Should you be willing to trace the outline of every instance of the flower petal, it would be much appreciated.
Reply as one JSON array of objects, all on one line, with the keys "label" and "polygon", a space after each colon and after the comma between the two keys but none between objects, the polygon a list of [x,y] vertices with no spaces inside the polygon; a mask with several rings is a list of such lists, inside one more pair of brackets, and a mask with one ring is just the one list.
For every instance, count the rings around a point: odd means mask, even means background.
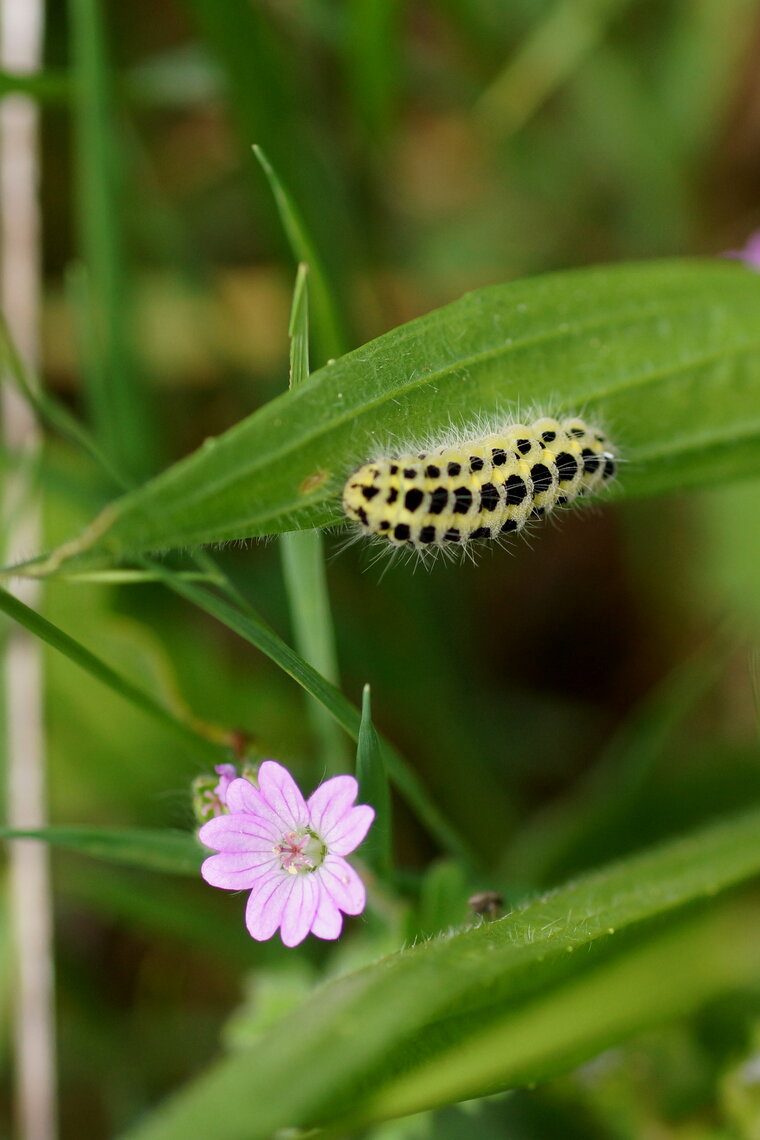
[{"label": "flower petal", "polygon": [[261,851],[268,850],[271,854],[274,844],[279,840],[279,833],[275,826],[267,821],[241,812],[233,814],[225,814],[215,817],[200,828],[197,836],[204,845],[214,850],[230,852],[241,851]]},{"label": "flower petal", "polygon": [[340,911],[327,890],[326,891],[320,882],[320,886],[317,909],[311,927],[311,932],[317,937],[324,939],[333,940],[339,937],[342,929],[343,919]]},{"label": "flower petal", "polygon": [[286,825],[288,829],[296,829],[307,824],[309,820],[308,809],[301,793],[289,772],[277,762],[269,760],[262,763],[258,772],[259,790],[269,806]]},{"label": "flower petal", "polygon": [[221,853],[207,858],[201,866],[201,874],[205,881],[213,886],[230,890],[251,889],[270,867],[277,867],[278,865],[271,851],[267,854],[257,854],[243,851],[234,853]]},{"label": "flower petal", "polygon": [[319,888],[314,875],[309,873],[292,876],[293,884],[283,913],[281,925],[281,940],[286,947],[293,947],[302,942],[311,929],[319,899]]},{"label": "flower petal", "polygon": [[230,813],[243,813],[257,817],[269,823],[272,829],[277,832],[278,836],[282,833],[283,820],[278,812],[274,810],[258,789],[248,779],[238,778],[229,784],[226,794],[226,805]]},{"label": "flower petal", "polygon": [[258,941],[264,941],[271,938],[281,923],[293,883],[293,877],[282,873],[279,869],[260,880],[252,890],[246,908],[246,926],[251,936]]},{"label": "flower petal", "polygon": [[237,778],[237,772],[234,765],[230,763],[226,763],[215,766],[215,773],[220,777],[219,781],[212,791],[216,795],[222,805],[226,806],[226,793],[232,781]]},{"label": "flower petal", "polygon": [[307,804],[311,825],[321,838],[327,840],[330,831],[351,808],[358,793],[358,783],[351,775],[340,775],[327,780],[316,789],[309,799]]},{"label": "flower petal", "polygon": [[318,871],[321,884],[341,910],[350,915],[357,915],[364,910],[366,903],[366,893],[364,885],[355,870],[342,857],[329,853]]},{"label": "flower petal", "polygon": [[375,817],[375,810],[370,805],[359,805],[350,809],[334,825],[328,835],[322,836],[330,851],[339,856],[348,854],[357,848],[365,837]]}]

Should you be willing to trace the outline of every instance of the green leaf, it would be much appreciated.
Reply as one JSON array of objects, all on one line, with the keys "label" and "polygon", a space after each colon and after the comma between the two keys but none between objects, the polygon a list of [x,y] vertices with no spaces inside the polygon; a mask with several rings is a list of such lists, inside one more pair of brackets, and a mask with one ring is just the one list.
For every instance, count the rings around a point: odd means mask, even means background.
[{"label": "green leaf", "polygon": [[110,459],[79,420],[61,403],[49,395],[38,378],[25,367],[11,338],[5,317],[0,313],[0,355],[6,374],[42,422],[46,422],[64,438],[82,448],[91,458],[112,480],[118,490],[126,490],[130,485],[121,472],[116,469]]},{"label": "green leaf", "polygon": [[401,18],[403,10],[398,0],[351,0],[346,7],[347,35],[345,60],[352,94],[361,123],[366,132],[375,141],[384,142],[398,97],[401,47]]},{"label": "green leaf", "polygon": [[313,374],[305,384],[273,401],[143,487],[112,503],[89,530],[35,571],[52,573],[64,558],[84,551],[120,557],[134,552],[243,538],[339,522],[341,486],[354,466],[393,441],[415,444],[453,423],[536,408],[583,413],[605,425],[624,459],[618,490],[621,495],[655,493],[744,476],[760,469],[760,277],[740,264],[717,260],[658,262],[564,272],[480,290],[388,334]]},{"label": "green leaf", "polygon": [[124,125],[120,123],[113,89],[102,5],[96,0],[68,0],[73,60],[73,114],[76,162],[76,203],[83,264],[70,277],[80,329],[79,338],[86,392],[95,436],[117,469],[127,472],[131,479],[144,478],[156,468],[156,440],[148,394],[139,374],[133,325],[133,291],[129,270],[126,235],[122,222],[126,212]]},{"label": "green leaf", "polygon": [[501,134],[509,134],[521,128],[556,90],[572,75],[603,38],[610,24],[630,0],[556,0],[545,19],[537,23],[518,50],[511,57],[506,66],[480,98],[476,108],[487,125]]},{"label": "green leaf", "polygon": [[264,1140],[281,1128],[325,1124],[331,1137],[382,1119],[538,1080],[567,1068],[643,1027],[695,1007],[717,994],[757,980],[758,905],[726,905],[708,912],[682,909],[760,874],[760,808],[598,871],[558,891],[530,901],[506,917],[400,952],[324,987],[249,1050],[221,1061],[129,1134],[125,1140],[182,1140],[193,1133],[209,1140]]},{"label": "green leaf", "polygon": [[[322,535],[316,530],[285,533],[280,539],[283,572],[296,647],[303,658],[334,685],[340,683],[333,625],[326,578]],[[290,344],[290,389],[296,389],[309,378],[308,265],[300,262],[294,290],[289,328]],[[319,754],[320,770],[331,775],[343,771],[345,759],[342,736],[334,720],[321,703],[309,698],[308,709],[314,733],[320,745]]]},{"label": "green leaf", "polygon": [[290,338],[290,370],[289,385],[291,389],[297,388],[307,380],[310,374],[309,355],[308,275],[309,269],[308,263],[301,261],[298,267],[294,289],[288,333]]},{"label": "green leaf", "polygon": [[127,679],[73,638],[8,592],[0,588],[0,609],[34,635],[67,657],[80,667],[152,717],[172,729],[206,755],[210,755],[218,762],[227,751],[200,735],[189,721],[181,719]]},{"label": "green leaf", "polygon": [[[307,266],[312,278],[311,288],[315,312],[314,335],[321,359],[327,359],[341,354],[346,348],[347,338],[317,249],[291,195],[283,184],[261,146],[254,145],[253,150],[268,180],[292,252],[299,261],[299,276],[304,275],[301,266]],[[299,298],[299,283],[293,305],[295,311]],[[291,377],[291,388],[296,386]],[[300,289],[305,287],[301,282]]]},{"label": "green leaf", "polygon": [[362,858],[370,866],[374,868],[382,875],[388,875],[392,866],[391,853],[392,842],[390,793],[382,748],[371,718],[371,702],[370,687],[367,683],[363,690],[361,722],[357,741],[356,774],[359,785],[359,799],[375,808],[375,819],[368,835],[362,846]]},{"label": "green leaf", "polygon": [[135,866],[159,872],[184,875],[198,875],[203,852],[194,837],[188,833],[170,830],[162,831],[146,829],[112,829],[95,827],[53,826],[39,829],[22,829],[0,828],[0,840],[31,839],[66,848],[96,859]]}]

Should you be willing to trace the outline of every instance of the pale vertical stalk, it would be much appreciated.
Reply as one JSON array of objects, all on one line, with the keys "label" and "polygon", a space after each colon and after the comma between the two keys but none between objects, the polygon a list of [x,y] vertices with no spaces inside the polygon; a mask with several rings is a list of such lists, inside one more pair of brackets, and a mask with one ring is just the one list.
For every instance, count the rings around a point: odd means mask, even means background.
[{"label": "pale vertical stalk", "polygon": [[[338,665],[325,569],[322,536],[317,529],[287,533],[280,536],[281,555],[296,648],[301,656],[332,684],[339,686]],[[294,290],[289,331],[291,341],[290,358],[290,388],[294,389],[309,378],[309,327],[307,282],[308,266],[302,262],[299,266]],[[318,701],[308,698],[308,713],[320,750],[323,774],[334,775],[343,771],[345,746],[342,734],[334,719]]]},{"label": "pale vertical stalk", "polygon": [[[10,858],[11,918],[16,976],[14,1023],[15,1042],[17,1135],[24,1140],[54,1140],[56,1133],[55,1041],[50,873],[46,846],[26,841],[12,844]],[[8,325],[24,363],[34,372],[38,355],[40,260],[38,190],[38,112],[32,99],[11,95],[0,103],[0,293]],[[39,827],[46,822],[45,768],[41,654],[39,642],[18,628],[8,635],[5,653],[5,685],[8,824],[12,827]],[[11,472],[5,484],[2,503],[6,562],[34,554],[41,546],[40,505],[35,492],[34,473],[39,440],[34,417],[13,386],[5,382],[2,392],[3,443],[11,459]],[[37,72],[41,62],[44,9],[42,0],[1,0],[0,47],[3,69],[16,73]],[[38,603],[38,584],[26,580],[15,591],[28,605]]]}]

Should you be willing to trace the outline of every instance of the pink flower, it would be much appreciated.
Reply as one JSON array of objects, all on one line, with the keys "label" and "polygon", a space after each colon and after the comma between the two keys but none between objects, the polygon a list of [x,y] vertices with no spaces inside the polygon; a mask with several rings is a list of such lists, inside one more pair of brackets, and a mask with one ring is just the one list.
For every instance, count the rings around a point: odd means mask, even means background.
[{"label": "pink flower", "polygon": [[204,861],[201,874],[209,884],[229,890],[250,889],[245,918],[248,931],[258,941],[268,940],[280,928],[282,942],[290,947],[300,944],[309,932],[323,939],[336,939],[341,933],[343,914],[359,915],[367,903],[364,886],[356,871],[343,859],[362,842],[374,818],[374,810],[368,805],[353,806],[359,789],[355,779],[347,775],[334,777],[321,784],[306,802],[288,770],[270,759],[260,764],[257,788],[245,778],[233,779],[225,790],[228,813],[210,820],[198,831],[201,843],[219,852]]},{"label": "pink flower", "polygon": [[747,240],[745,247],[741,250],[735,251],[729,251],[725,256],[737,259],[744,261],[746,265],[756,270],[760,270],[760,229],[751,234]]}]

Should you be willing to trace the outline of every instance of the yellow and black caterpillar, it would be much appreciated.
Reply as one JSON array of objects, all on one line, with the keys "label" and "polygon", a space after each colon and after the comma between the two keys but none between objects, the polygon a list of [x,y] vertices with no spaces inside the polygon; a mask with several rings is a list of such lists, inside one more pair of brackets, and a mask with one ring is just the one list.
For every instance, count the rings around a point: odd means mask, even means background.
[{"label": "yellow and black caterpillar", "polygon": [[402,454],[369,462],[354,471],[345,484],[342,505],[349,518],[359,523],[364,534],[384,537],[394,547],[424,551],[482,539],[494,539],[521,530],[531,518],[537,518],[594,490],[616,474],[615,456],[603,432],[577,416],[560,420],[544,417],[530,424],[509,424],[486,435],[415,454]]}]

